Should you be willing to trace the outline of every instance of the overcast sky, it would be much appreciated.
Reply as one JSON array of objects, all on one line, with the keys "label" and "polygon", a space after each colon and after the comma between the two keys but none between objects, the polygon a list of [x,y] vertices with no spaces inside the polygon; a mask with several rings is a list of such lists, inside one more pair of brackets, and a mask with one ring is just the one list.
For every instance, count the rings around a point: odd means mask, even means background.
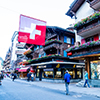
[{"label": "overcast sky", "polygon": [[75,0],[0,0],[0,58],[1,56],[4,60],[5,59],[6,53],[11,45],[11,38],[14,32],[14,31],[18,31],[19,27],[19,18],[20,14],[26,15],[31,17],[46,21],[47,23],[47,25],[52,26],[56,26],[64,28],[66,28],[70,25],[68,24],[73,24],[74,22],[74,20],[64,14],[68,11],[70,4]]}]

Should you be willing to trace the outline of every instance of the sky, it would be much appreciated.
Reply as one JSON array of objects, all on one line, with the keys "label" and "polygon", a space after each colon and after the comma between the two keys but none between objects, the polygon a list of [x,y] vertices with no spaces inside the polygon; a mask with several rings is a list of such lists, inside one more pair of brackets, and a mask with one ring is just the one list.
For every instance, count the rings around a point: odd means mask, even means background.
[{"label": "sky", "polygon": [[28,16],[45,21],[48,23],[45,25],[52,26],[56,26],[66,29],[69,25],[74,23],[74,19],[72,19],[68,16],[64,14],[68,11],[70,4],[75,0],[0,0],[0,56],[4,61],[7,52],[9,48],[11,45],[11,40],[12,36],[16,30],[17,32],[19,28],[19,18],[20,14],[22,14]]}]

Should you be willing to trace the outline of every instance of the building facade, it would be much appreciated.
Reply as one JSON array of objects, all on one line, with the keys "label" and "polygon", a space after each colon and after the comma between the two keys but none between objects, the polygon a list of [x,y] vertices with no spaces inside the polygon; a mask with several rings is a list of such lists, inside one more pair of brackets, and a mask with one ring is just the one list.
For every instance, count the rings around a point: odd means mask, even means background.
[{"label": "building facade", "polygon": [[75,21],[74,28],[76,32],[76,40],[77,44],[76,44],[68,49],[67,48],[67,53],[72,55],[69,55],[70,59],[75,59],[80,60],[78,59],[84,60],[85,64],[85,70],[87,70],[89,75],[89,79],[91,79],[91,84],[94,86],[100,86],[99,84],[100,82],[100,49],[99,51],[100,47],[100,0],[74,0],[74,1],[70,7],[71,8],[67,11],[66,15],[70,16],[71,18],[74,17],[75,19]]},{"label": "building facade", "polygon": [[[69,72],[71,75],[73,79],[82,79],[83,77],[83,75],[84,63],[81,63],[77,60],[70,60],[67,55],[67,52],[65,50],[69,47],[74,45],[75,39],[75,34],[74,32],[67,29],[59,28],[61,27],[51,26],[46,26],[46,34],[45,45],[43,46],[28,44],[25,46],[27,50],[24,53],[25,56],[28,57],[28,60],[20,63],[21,65],[25,65],[27,69],[29,65],[33,70],[35,70],[35,74],[38,79],[39,77],[39,80],[46,79],[59,79],[63,80],[63,79],[65,72],[66,69],[70,71]],[[20,68],[19,72],[23,71],[23,67],[22,70]]]}]

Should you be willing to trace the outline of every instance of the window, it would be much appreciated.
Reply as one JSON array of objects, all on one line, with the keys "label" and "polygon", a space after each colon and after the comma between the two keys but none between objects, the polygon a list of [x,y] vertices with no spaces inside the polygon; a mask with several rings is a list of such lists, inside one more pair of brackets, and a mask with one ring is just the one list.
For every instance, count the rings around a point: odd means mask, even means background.
[{"label": "window", "polygon": [[67,43],[71,43],[71,38],[67,37]]},{"label": "window", "polygon": [[93,41],[94,41],[94,37],[90,37],[85,39],[86,42]]},{"label": "window", "polygon": [[36,49],[39,49],[39,45],[38,44]]},{"label": "window", "polygon": [[64,36],[64,43],[70,43],[71,45],[71,38],[70,38],[66,36]]}]

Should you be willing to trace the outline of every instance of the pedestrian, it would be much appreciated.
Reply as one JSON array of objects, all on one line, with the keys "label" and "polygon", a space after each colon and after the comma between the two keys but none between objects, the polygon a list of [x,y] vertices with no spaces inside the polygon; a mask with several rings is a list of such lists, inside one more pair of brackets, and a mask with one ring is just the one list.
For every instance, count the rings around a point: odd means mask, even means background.
[{"label": "pedestrian", "polygon": [[17,78],[17,74],[16,73],[12,73],[12,79],[13,81]]},{"label": "pedestrian", "polygon": [[2,85],[1,81],[2,82],[1,80],[3,80],[3,76],[4,77],[2,73],[0,71],[0,85]]},{"label": "pedestrian", "polygon": [[71,77],[69,73],[68,74],[68,70],[66,70],[64,77],[66,90],[66,95],[70,94],[69,93],[69,85]]},{"label": "pedestrian", "polygon": [[29,82],[31,77],[31,73],[29,72],[28,71],[27,78],[28,83]]},{"label": "pedestrian", "polygon": [[31,77],[31,81],[34,81],[34,74],[32,72]]},{"label": "pedestrian", "polygon": [[86,70],[85,72],[85,76],[84,74],[85,79],[84,88],[86,85],[87,84],[90,89],[90,86],[88,82],[88,74]]}]

